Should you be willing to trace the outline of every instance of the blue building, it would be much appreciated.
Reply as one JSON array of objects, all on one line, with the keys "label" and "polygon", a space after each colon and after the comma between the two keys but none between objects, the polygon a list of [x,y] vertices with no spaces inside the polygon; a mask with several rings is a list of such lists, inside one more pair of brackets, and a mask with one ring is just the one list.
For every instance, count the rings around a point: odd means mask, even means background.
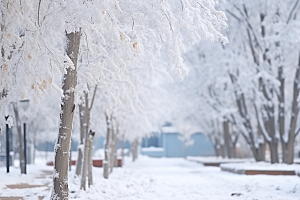
[{"label": "blue building", "polygon": [[[162,129],[162,134],[154,134],[148,138],[143,138],[141,145],[141,155],[147,155],[153,157],[184,157],[185,152],[185,148],[184,144],[180,139],[180,135],[172,126],[167,126]],[[193,144],[187,147],[186,152],[187,156],[212,156],[215,154],[213,146],[208,137],[201,133],[196,133],[191,136],[191,140],[193,140]]]}]

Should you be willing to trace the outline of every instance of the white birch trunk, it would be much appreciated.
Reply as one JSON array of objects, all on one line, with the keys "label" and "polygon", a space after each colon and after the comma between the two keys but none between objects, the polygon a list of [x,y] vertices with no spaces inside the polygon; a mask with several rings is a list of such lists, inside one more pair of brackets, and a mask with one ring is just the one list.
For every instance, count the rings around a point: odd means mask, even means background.
[{"label": "white birch trunk", "polygon": [[105,179],[108,179],[109,175],[110,161],[110,144],[111,130],[112,132],[111,127],[111,121],[110,117],[106,114],[107,130],[105,146],[104,152],[105,156],[103,164],[103,175]]},{"label": "white birch trunk", "polygon": [[59,133],[57,141],[55,145],[55,158],[54,162],[53,183],[53,187],[51,196],[51,200],[65,200],[69,198],[68,183],[69,154],[70,148],[72,128],[74,112],[75,108],[74,99],[74,95],[75,89],[77,82],[77,70],[76,72],[78,54],[81,34],[79,30],[75,32],[67,33],[66,35],[68,42],[67,50],[67,54],[74,64],[74,68],[68,68],[67,72],[64,76],[62,89],[64,95],[62,99],[60,119],[60,124]]},{"label": "white birch trunk", "polygon": [[112,126],[111,142],[110,150],[111,148],[110,155],[110,173],[112,173],[114,166],[114,155],[115,143],[115,139],[116,135],[115,126]]},{"label": "white birch trunk", "polygon": [[90,148],[89,136],[89,132],[88,132],[90,120],[90,111],[88,108],[88,95],[89,94],[85,93],[85,104],[86,106],[85,113],[87,121],[86,122],[85,134],[84,143],[83,163],[82,168],[81,184],[80,188],[84,190],[86,190],[86,182],[87,172],[89,156],[89,152],[91,147]]},{"label": "white birch trunk", "polygon": [[[92,170],[92,162],[90,157],[93,155],[90,155],[92,152],[93,139],[95,132],[89,131],[90,123],[90,117],[91,109],[92,109],[96,93],[97,87],[97,85],[96,84],[94,91],[91,103],[91,104],[89,107],[88,94],[87,92],[83,93],[85,94],[85,106],[84,117],[85,125],[84,123],[85,129],[84,127],[85,137],[85,142],[83,158],[82,168],[81,185],[80,189],[86,190],[86,179],[88,171],[88,170],[91,172]],[[92,183],[92,173],[90,173],[89,174],[89,187]]]},{"label": "white birch trunk", "polygon": [[135,161],[137,159],[138,155],[138,139],[135,139],[132,145],[132,160]]},{"label": "white birch trunk", "polygon": [[115,138],[113,139],[115,139],[114,143],[115,143],[113,151],[114,153],[114,167],[118,167],[118,157],[117,153],[118,147],[118,139],[117,135],[119,134],[116,134]]}]

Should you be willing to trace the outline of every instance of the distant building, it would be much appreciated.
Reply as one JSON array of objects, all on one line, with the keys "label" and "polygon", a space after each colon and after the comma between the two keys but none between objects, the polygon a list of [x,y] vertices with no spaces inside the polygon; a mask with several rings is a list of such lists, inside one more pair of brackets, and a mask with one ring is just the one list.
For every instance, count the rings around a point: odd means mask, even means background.
[{"label": "distant building", "polygon": [[[143,138],[141,145],[141,155],[147,155],[153,157],[184,157],[184,145],[180,138],[180,134],[171,126],[166,126],[162,128],[162,134],[154,134],[148,138]],[[194,141],[193,145],[188,146],[186,152],[188,156],[211,156],[215,155],[213,146],[208,137],[201,133],[196,133],[191,136],[191,140]]]},{"label": "distant building", "polygon": [[[145,155],[152,157],[184,157],[184,150],[185,150],[183,142],[180,139],[180,135],[171,125],[167,125],[161,129],[162,133],[153,133],[150,137],[146,137],[142,138],[140,145],[140,154]],[[193,145],[188,146],[186,150],[187,156],[211,156],[215,155],[213,146],[208,137],[202,133],[196,133],[191,136],[191,140],[194,140]],[[101,137],[95,138],[94,143],[94,151],[97,151],[97,149],[103,149],[104,147],[105,137]],[[124,147],[126,149],[130,149],[130,143],[126,140]],[[121,141],[118,141],[118,148],[121,148]]]}]

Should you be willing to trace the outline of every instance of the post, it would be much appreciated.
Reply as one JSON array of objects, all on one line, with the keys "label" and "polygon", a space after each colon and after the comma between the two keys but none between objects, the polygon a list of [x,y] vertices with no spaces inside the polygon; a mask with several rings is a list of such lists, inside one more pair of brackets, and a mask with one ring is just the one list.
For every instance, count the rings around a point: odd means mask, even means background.
[{"label": "post", "polygon": [[[6,163],[7,173],[9,173],[10,158],[10,154],[9,141],[9,127],[7,123],[6,124]],[[7,121],[9,117],[10,116],[5,116],[5,120]]]},{"label": "post", "polygon": [[26,147],[27,149],[26,142],[26,123],[23,123],[24,136],[23,134],[24,138],[24,171],[25,175],[27,173],[26,170],[27,172],[26,168],[27,160],[26,155],[27,157],[26,152]]}]

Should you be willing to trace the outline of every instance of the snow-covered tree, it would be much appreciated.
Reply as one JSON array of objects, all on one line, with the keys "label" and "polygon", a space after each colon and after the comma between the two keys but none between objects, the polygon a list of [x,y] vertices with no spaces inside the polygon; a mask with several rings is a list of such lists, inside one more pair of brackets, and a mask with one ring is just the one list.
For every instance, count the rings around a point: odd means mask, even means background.
[{"label": "snow-covered tree", "polygon": [[[184,1],[157,1],[153,2],[127,1],[62,1],[1,1],[1,8],[2,15],[1,22],[1,41],[4,54],[2,58],[1,69],[1,105],[8,102],[12,99],[24,98],[29,90],[33,90],[36,99],[41,99],[48,88],[59,89],[58,85],[53,80],[57,74],[63,74],[63,82],[61,91],[62,97],[59,136],[55,146],[54,183],[51,199],[59,199],[68,198],[68,164],[73,117],[75,108],[74,100],[77,81],[77,60],[79,53],[79,49],[83,34],[92,37],[90,30],[95,30],[100,36],[104,36],[108,32],[112,33],[109,38],[115,38],[115,45],[103,46],[104,51],[100,55],[104,55],[111,48],[119,48],[125,39],[132,50],[143,52],[144,43],[150,43],[153,54],[168,60],[170,70],[176,73],[179,78],[183,78],[188,73],[182,62],[181,54],[185,51],[183,40],[191,44],[201,39],[207,39],[213,41],[218,40],[222,42],[228,41],[219,31],[226,26],[225,13],[215,10],[215,1],[209,0],[196,1],[192,0]],[[85,80],[91,82],[97,82],[103,75],[97,65],[94,65],[95,73],[92,80]],[[103,41],[109,40],[108,37],[103,37]],[[116,63],[107,62],[112,65],[120,65]],[[9,22],[14,19],[16,23]]]}]

